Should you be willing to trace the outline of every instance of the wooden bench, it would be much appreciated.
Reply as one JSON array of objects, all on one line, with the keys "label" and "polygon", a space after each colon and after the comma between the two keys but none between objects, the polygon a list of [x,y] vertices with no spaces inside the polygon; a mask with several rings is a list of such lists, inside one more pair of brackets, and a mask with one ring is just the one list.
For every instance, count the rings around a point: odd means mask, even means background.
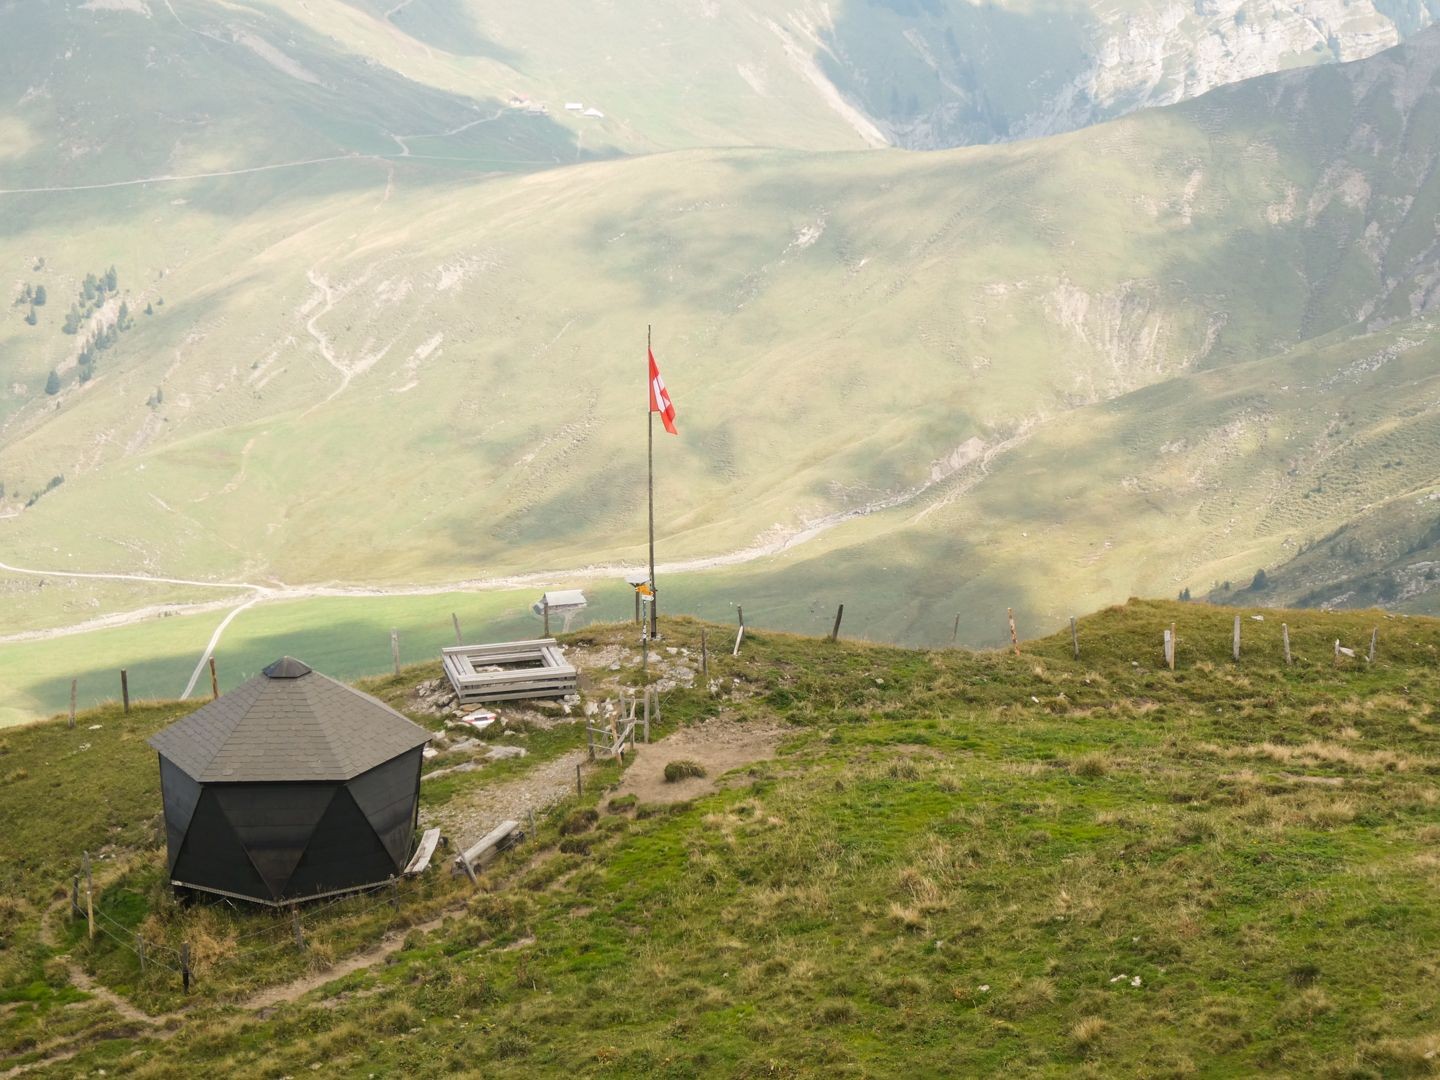
[{"label": "wooden bench", "polygon": [[461,704],[467,704],[541,697],[562,697],[577,692],[578,670],[566,661],[554,638],[449,647],[442,649],[442,660],[445,672]]},{"label": "wooden bench", "polygon": [[477,843],[470,848],[462,850],[455,858],[455,872],[464,872],[472,883],[477,883],[476,868],[482,868],[495,858],[497,854],[517,842],[519,838],[519,823],[513,820],[505,820]]},{"label": "wooden bench", "polygon": [[432,828],[426,830],[423,834],[419,845],[403,872],[403,876],[415,876],[425,871],[428,867],[440,838],[440,828]]}]

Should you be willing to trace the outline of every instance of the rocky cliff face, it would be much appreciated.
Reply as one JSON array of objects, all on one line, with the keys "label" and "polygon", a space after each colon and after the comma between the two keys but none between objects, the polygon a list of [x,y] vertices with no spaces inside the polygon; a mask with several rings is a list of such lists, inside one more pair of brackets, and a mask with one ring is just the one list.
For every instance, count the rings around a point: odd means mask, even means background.
[{"label": "rocky cliff face", "polygon": [[1085,3],[1040,16],[1013,3],[978,6],[958,0],[872,0],[836,16],[825,36],[824,69],[849,100],[864,111],[893,144],[912,149],[930,149],[1034,137],[1072,130],[1143,108],[1177,103],[1229,83],[1292,68],[1365,58],[1396,44],[1440,19],[1440,0],[1302,0],[1296,5],[1267,0],[1149,0],[1120,12]]}]

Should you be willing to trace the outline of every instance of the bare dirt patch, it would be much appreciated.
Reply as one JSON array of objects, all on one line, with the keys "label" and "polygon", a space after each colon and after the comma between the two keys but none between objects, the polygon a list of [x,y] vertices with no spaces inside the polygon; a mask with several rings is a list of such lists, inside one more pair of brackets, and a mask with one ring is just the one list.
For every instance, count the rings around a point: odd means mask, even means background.
[{"label": "bare dirt patch", "polygon": [[[725,718],[718,718],[676,732],[654,744],[638,746],[635,758],[625,773],[616,797],[633,794],[643,803],[675,803],[711,793],[719,788],[722,773],[773,757],[785,731],[781,726],[755,722],[741,723]],[[664,777],[665,764],[677,760],[695,761],[705,769],[706,775],[668,783]]]},{"label": "bare dirt patch", "polygon": [[508,819],[525,823],[532,811],[537,814],[574,791],[576,766],[586,759],[585,751],[577,750],[535,767],[515,779],[477,789],[438,806],[427,808],[422,801],[422,824],[439,826],[455,843],[463,846],[474,843],[501,822]]}]

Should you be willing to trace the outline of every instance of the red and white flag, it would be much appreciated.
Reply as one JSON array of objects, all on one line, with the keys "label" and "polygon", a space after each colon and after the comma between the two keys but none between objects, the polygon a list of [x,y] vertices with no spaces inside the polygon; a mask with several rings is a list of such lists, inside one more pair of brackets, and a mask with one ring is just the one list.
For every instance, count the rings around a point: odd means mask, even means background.
[{"label": "red and white flag", "polygon": [[665,430],[672,435],[678,434],[675,424],[676,410],[669,396],[655,360],[652,349],[649,353],[649,412],[660,413]]}]

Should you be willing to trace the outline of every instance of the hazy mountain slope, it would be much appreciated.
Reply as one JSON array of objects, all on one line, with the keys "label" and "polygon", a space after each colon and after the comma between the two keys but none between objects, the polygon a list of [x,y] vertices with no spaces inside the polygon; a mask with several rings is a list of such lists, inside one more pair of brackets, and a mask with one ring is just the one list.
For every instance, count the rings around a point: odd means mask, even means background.
[{"label": "hazy mountain slope", "polygon": [[844,148],[860,138],[922,150],[1065,132],[1142,108],[1187,100],[1218,86],[1285,69],[1366,57],[1397,43],[1436,20],[1440,0],[1311,0],[1289,5],[1256,0],[1130,0],[1117,4],[1076,0],[1046,5],[1017,0],[979,5],[963,0],[736,0],[725,4],[693,0],[508,6],[466,0],[353,0],[353,4],[434,52],[446,51],[481,72],[499,60],[510,67],[514,87],[536,97],[596,103],[635,145],[658,147],[749,144]]},{"label": "hazy mountain slope", "polygon": [[[82,388],[69,373],[52,399],[31,380],[5,431],[0,463],[10,513],[0,548],[86,569],[137,567],[201,576],[275,573],[290,580],[455,577],[636,555],[642,483],[641,336],[652,321],[685,434],[660,446],[660,520],[666,557],[721,554],[797,530],[818,519],[903,503],[907,510],[850,527],[852,540],[895,526],[983,466],[993,475],[961,500],[997,530],[1019,529],[1036,509],[983,494],[1001,488],[991,462],[1015,437],[1047,429],[1068,412],[1197,370],[1259,359],[1354,322],[1412,318],[1434,306],[1438,34],[1374,61],[1264,79],[1182,107],[1043,142],[935,155],[686,154],[592,165],[482,183],[372,179],[370,191],[294,190],[236,224],[172,201],[193,189],[127,190],[103,204],[108,219],[153,223],[142,246],[120,227],[68,242],[49,263],[60,271],[115,261],[124,280],[149,281],[163,267],[167,305],[120,340]],[[47,238],[24,224],[58,197],[8,197],[8,266],[43,249]],[[945,565],[944,515],[906,526],[917,572]],[[1046,588],[1121,595],[1150,574],[1122,564],[1099,584],[1075,567]],[[1017,572],[1012,553],[988,551],[972,571],[993,581]],[[7,356],[37,340],[15,312],[5,324]],[[1126,460],[1125,444],[1095,431],[1093,452]],[[1329,513],[1299,516],[1291,533],[1335,528]],[[54,475],[66,482],[21,511]],[[1192,527],[1177,507],[1175,542]],[[1210,557],[1255,548],[1252,537]]]},{"label": "hazy mountain slope", "polygon": [[838,5],[834,21],[813,14],[823,67],[848,98],[864,109],[896,144],[921,149],[1064,132],[1141,108],[1180,102],[1222,85],[1283,69],[1370,56],[1433,22],[1440,10],[1436,0],[1403,0],[1399,4],[1316,0],[1287,5],[1241,0],[1181,4],[1165,0],[1135,0],[1122,4],[1068,3],[1049,7],[1019,1],[975,6],[965,0],[858,0]]},{"label": "hazy mountain slope", "polygon": [[5,148],[0,151],[0,188],[57,187],[236,169],[343,154],[407,156],[405,136],[429,138],[412,152],[453,156],[501,167],[575,160],[574,136],[547,117],[523,115],[491,97],[441,90],[411,80],[354,52],[276,8],[193,0],[103,0],[82,5],[69,1],[37,4],[0,0],[0,96]]}]

